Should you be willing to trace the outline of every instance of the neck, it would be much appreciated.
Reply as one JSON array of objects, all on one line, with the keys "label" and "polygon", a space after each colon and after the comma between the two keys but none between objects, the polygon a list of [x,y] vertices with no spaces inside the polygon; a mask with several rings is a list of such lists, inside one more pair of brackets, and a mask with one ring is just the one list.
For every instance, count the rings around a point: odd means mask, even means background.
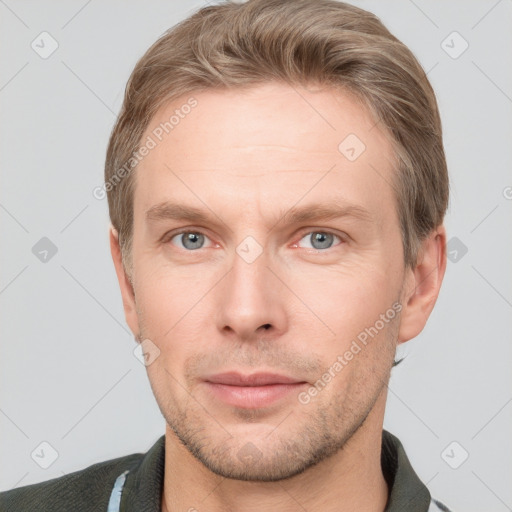
[{"label": "neck", "polygon": [[164,486],[162,500],[162,512],[171,512],[178,510],[219,512],[229,510],[240,512],[254,512],[262,510],[272,510],[278,512],[294,512],[299,509],[343,512],[355,510],[362,512],[385,511],[389,491],[381,467],[382,424],[384,415],[385,394],[379,398],[363,424],[336,454],[309,468],[304,472],[288,479],[274,482],[249,482],[224,478],[213,473],[202,465],[180,442],[171,429],[167,426]]}]

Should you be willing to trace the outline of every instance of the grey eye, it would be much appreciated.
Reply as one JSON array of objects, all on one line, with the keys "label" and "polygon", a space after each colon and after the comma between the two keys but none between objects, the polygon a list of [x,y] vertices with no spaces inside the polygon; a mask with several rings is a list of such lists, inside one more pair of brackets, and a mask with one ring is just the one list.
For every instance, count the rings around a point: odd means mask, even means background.
[{"label": "grey eye", "polygon": [[181,248],[189,250],[193,250],[200,249],[204,245],[205,237],[203,234],[195,232],[184,232],[176,235],[172,238],[181,241]]},{"label": "grey eye", "polygon": [[300,240],[309,240],[310,245],[306,248],[310,248],[318,250],[327,249],[331,247],[335,238],[339,238],[339,237],[331,233],[319,231],[309,233]]}]

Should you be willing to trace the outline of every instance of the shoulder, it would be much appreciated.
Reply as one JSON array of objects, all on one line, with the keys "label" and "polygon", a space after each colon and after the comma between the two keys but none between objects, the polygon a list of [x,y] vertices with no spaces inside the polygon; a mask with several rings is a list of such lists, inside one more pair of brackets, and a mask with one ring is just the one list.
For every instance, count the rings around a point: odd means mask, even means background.
[{"label": "shoulder", "polygon": [[14,489],[8,491],[0,492],[0,511],[5,512],[28,512],[35,511],[40,512],[80,510],[81,512],[106,510],[114,483],[119,474],[138,465],[144,456],[141,452],[94,464],[84,469],[51,480]]}]

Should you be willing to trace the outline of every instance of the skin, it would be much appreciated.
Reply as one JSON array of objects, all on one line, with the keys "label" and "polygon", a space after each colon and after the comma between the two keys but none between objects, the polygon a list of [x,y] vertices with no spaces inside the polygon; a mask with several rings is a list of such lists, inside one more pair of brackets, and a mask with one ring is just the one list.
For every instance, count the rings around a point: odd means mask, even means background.
[{"label": "skin", "polygon": [[[146,370],[158,404],[166,422],[166,457],[162,510],[237,511],[275,510],[371,511],[384,510],[389,492],[379,463],[388,378],[397,345],[420,334],[437,299],[446,266],[446,232],[442,224],[424,241],[416,268],[404,268],[402,242],[391,179],[394,171],[394,156],[389,139],[361,105],[345,92],[310,87],[306,89],[271,82],[238,91],[207,90],[193,95],[199,104],[138,164],[134,200],[133,273],[131,284],[122,262],[115,228],[110,231],[111,248],[128,324],[139,340],[149,339],[161,352]],[[235,370],[245,374],[267,371],[291,376],[307,383],[301,390],[307,390],[350,348],[352,341],[397,302],[403,308],[305,405],[294,392],[264,408],[233,407],[213,397],[202,380],[206,375]],[[368,211],[368,221],[349,217],[291,223],[282,215],[294,207],[333,203],[358,205]],[[202,209],[212,217],[199,223],[172,219],[147,221],[146,211],[165,200]],[[348,134],[356,134],[367,148],[355,161],[349,161],[337,148]],[[250,264],[235,251],[249,235],[260,245],[262,253]],[[143,138],[187,101],[188,96],[172,102],[157,113]],[[175,231],[182,229],[205,235],[192,246]],[[317,232],[329,234],[320,247],[311,236]],[[242,456],[248,449],[253,454],[251,461]]]}]

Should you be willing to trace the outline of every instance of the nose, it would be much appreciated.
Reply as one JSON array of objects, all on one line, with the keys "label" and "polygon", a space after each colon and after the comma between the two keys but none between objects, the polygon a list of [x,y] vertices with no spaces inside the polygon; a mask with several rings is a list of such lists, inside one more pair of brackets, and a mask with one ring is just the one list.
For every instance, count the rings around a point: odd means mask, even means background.
[{"label": "nose", "polygon": [[217,319],[217,325],[224,336],[229,336],[238,341],[249,341],[263,338],[274,338],[282,334],[287,328],[287,320],[284,301],[285,297],[283,287],[270,268],[270,262],[265,250],[253,261],[248,261],[235,252],[232,268],[222,281],[221,286],[216,289]]}]

